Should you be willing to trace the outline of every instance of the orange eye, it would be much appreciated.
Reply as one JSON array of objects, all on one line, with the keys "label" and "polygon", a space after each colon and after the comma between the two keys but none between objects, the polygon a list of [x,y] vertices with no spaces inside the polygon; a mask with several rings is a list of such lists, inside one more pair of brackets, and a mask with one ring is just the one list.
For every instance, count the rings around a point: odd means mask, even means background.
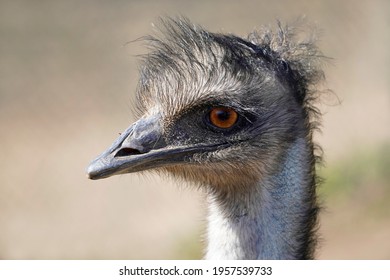
[{"label": "orange eye", "polygon": [[209,118],[211,123],[216,127],[226,129],[231,127],[237,122],[238,116],[237,112],[230,108],[222,107],[216,107],[211,110],[209,114]]}]

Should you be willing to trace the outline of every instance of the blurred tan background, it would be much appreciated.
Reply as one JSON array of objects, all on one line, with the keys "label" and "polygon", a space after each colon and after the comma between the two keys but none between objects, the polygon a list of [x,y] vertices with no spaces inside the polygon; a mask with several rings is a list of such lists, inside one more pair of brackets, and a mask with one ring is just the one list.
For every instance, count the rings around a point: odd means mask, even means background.
[{"label": "blurred tan background", "polygon": [[147,52],[141,43],[126,43],[153,32],[152,24],[162,15],[183,15],[215,32],[228,32],[243,36],[262,25],[272,23],[277,19],[292,21],[303,15],[322,30],[320,47],[326,55],[333,58],[325,67],[329,87],[336,93],[341,102],[331,95],[323,99],[323,129],[317,140],[324,147],[326,166],[320,170],[326,180],[320,191],[325,208],[321,216],[321,246],[317,253],[319,259],[390,259],[390,1],[369,1],[142,1],[0,1],[0,259],[175,259],[200,258],[202,250],[201,235],[204,228],[205,209],[202,192],[181,187],[173,182],[150,175],[125,175],[99,181],[86,180],[85,169],[89,162],[107,147],[134,120],[131,109],[137,78],[137,55]]}]

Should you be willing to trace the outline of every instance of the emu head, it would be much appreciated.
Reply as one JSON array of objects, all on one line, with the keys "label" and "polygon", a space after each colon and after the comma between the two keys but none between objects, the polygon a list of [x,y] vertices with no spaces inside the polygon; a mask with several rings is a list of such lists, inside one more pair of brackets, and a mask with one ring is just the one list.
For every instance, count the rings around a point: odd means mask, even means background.
[{"label": "emu head", "polygon": [[318,57],[318,52],[314,45],[309,42],[295,43],[293,35],[288,28],[284,29],[280,26],[276,35],[268,30],[250,35],[247,40],[235,36],[212,33],[192,24],[187,20],[168,20],[163,22],[165,34],[163,38],[148,37],[152,52],[145,56],[142,66],[137,93],[139,119],[133,124],[115,141],[111,147],[91,163],[88,169],[89,179],[99,179],[118,174],[129,173],[152,169],[163,171],[196,183],[216,187],[234,187],[245,186],[277,170],[289,145],[297,138],[305,138],[311,142],[309,114],[312,108],[310,103],[312,87],[322,74],[314,65]]}]

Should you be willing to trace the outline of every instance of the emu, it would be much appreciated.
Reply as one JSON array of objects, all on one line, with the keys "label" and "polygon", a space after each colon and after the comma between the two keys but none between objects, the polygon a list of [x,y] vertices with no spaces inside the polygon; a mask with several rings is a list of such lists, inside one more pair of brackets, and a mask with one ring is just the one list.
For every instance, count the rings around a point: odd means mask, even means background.
[{"label": "emu", "polygon": [[279,23],[275,31],[268,28],[253,32],[245,39],[229,34],[212,33],[184,18],[162,20],[161,29],[163,35],[146,37],[150,52],[143,57],[137,93],[137,106],[138,120],[124,131],[115,142],[89,165],[87,172],[90,179],[99,179],[119,174],[138,172],[152,169],[198,186],[205,190],[208,206],[208,218],[206,259],[312,259],[316,248],[319,207],[317,201],[316,188],[318,181],[316,174],[316,163],[319,159],[317,146],[313,142],[313,133],[319,122],[320,113],[315,106],[318,84],[323,78],[321,67],[321,56],[314,39],[298,40],[293,28]]}]

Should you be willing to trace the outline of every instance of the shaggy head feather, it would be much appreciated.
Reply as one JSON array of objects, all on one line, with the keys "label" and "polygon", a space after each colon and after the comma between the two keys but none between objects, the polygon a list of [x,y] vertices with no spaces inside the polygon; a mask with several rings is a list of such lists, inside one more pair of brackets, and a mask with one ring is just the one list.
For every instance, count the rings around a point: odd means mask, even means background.
[{"label": "shaggy head feather", "polygon": [[[246,40],[236,36],[209,32],[185,19],[168,19],[161,22],[163,36],[146,38],[151,51],[143,60],[137,95],[139,115],[160,113],[167,141],[174,145],[184,145],[198,143],[217,143],[223,136],[230,145],[216,151],[197,154],[188,159],[188,165],[171,166],[163,169],[186,180],[209,186],[225,186],[244,187],[277,170],[289,145],[297,138],[304,137],[311,143],[313,126],[318,115],[314,103],[316,95],[315,86],[323,76],[320,66],[321,54],[314,43],[313,37],[305,41],[298,42],[292,28],[278,24],[276,32],[266,29],[251,33]],[[237,131],[207,131],[202,126],[203,116],[210,107],[219,105],[235,108],[252,125]]]}]

